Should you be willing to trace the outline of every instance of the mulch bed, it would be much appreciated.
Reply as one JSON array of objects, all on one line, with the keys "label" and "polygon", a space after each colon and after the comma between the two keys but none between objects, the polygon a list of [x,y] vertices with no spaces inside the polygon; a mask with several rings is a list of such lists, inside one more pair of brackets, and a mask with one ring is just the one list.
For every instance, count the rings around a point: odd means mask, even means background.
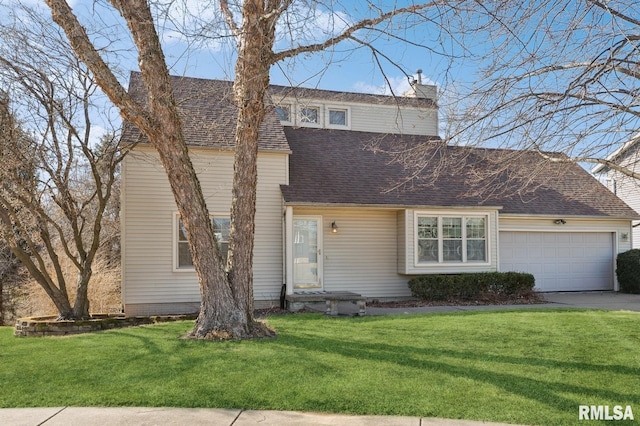
[{"label": "mulch bed", "polygon": [[[495,305],[521,305],[542,304],[547,303],[539,293],[533,292],[529,294],[516,297],[509,297],[487,296],[477,300],[450,299],[445,301],[430,301],[413,299],[409,300],[391,301],[373,301],[367,302],[367,307],[390,308],[431,307],[429,306],[472,306]],[[318,311],[305,308],[294,313],[278,307],[274,307],[266,309],[259,309],[254,312],[256,318],[261,319],[271,316],[278,315],[293,315],[301,313],[318,313]]]}]

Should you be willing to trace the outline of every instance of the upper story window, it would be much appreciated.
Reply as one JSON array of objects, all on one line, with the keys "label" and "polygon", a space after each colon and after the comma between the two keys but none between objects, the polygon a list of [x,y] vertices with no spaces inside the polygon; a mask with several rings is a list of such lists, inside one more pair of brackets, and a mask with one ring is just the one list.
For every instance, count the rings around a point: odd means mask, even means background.
[{"label": "upper story window", "polygon": [[282,105],[277,105],[275,108],[276,114],[277,114],[280,121],[287,122],[291,122],[291,105],[289,104],[280,104]]},{"label": "upper story window", "polygon": [[351,130],[351,106],[342,104],[331,104],[322,102],[322,100],[311,100],[282,99],[281,103],[277,100],[274,108],[281,124],[288,126],[295,126],[321,128],[327,128],[347,130]]},{"label": "upper story window", "polygon": [[[176,269],[185,269],[189,270],[193,269],[193,261],[186,235],[186,231],[182,222],[178,216],[177,219],[176,264]],[[218,217],[212,219],[215,237],[217,241],[219,249],[224,260],[226,261],[229,245],[230,218],[216,218]]]},{"label": "upper story window", "polygon": [[436,216],[418,215],[416,228],[417,250],[417,263],[451,263],[455,262],[466,263],[487,263],[487,216]]},{"label": "upper story window", "polygon": [[341,108],[327,107],[327,119],[328,127],[344,128],[349,127],[349,108]]},{"label": "upper story window", "polygon": [[311,106],[300,107],[300,122],[310,124],[320,124],[319,117],[320,119],[320,111],[319,107]]}]

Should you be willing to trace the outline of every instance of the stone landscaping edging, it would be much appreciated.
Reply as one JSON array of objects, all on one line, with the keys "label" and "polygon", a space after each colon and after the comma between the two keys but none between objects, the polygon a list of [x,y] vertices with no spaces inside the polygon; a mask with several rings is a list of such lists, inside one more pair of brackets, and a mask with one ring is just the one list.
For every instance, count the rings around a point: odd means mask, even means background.
[{"label": "stone landscaping edging", "polygon": [[141,316],[133,317],[127,317],[121,314],[93,314],[91,319],[86,320],[66,321],[56,320],[55,316],[41,317],[30,317],[18,319],[15,325],[14,332],[14,336],[19,337],[32,337],[61,336],[101,331],[111,329],[184,320],[196,319],[196,314],[188,315],[154,316],[146,317]]}]

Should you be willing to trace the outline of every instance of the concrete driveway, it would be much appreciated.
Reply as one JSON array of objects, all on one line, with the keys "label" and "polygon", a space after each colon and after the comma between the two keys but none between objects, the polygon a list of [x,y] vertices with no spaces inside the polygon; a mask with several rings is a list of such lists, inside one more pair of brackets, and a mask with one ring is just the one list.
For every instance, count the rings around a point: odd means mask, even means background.
[{"label": "concrete driveway", "polygon": [[560,293],[543,293],[544,299],[557,307],[565,307],[588,308],[611,310],[619,310],[636,311],[640,312],[640,294],[627,294],[615,292],[564,292]]}]

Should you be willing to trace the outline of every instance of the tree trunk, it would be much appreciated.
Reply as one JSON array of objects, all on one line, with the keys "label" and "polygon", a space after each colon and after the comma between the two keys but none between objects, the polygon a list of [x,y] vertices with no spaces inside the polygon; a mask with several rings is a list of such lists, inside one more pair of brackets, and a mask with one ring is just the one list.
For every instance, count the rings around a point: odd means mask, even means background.
[{"label": "tree trunk", "polygon": [[136,124],[159,154],[160,160],[167,174],[177,207],[186,231],[201,291],[201,309],[194,328],[190,334],[193,338],[221,339],[238,339],[272,334],[271,330],[253,320],[253,282],[252,265],[255,210],[256,168],[258,128],[264,114],[264,95],[269,82],[269,67],[272,63],[272,47],[274,40],[276,13],[266,16],[264,2],[260,0],[247,0],[243,5],[243,30],[239,35],[239,55],[235,96],[239,111],[233,195],[234,206],[231,215],[230,253],[226,271],[216,243],[212,225],[199,182],[188,154],[169,74],[148,3],[144,0],[111,0],[127,22],[139,53],[139,65],[148,95],[148,111],[144,110],[125,93],[113,74],[102,60],[66,2],[58,0],[48,0],[54,21],[63,27],[74,49],[94,74],[103,91],[120,109],[122,117]]},{"label": "tree trunk", "polygon": [[89,262],[79,273],[77,279],[76,295],[73,310],[73,315],[75,319],[85,319],[90,318],[88,290],[89,283],[92,275],[92,270]]},{"label": "tree trunk", "polygon": [[4,277],[0,276],[0,326],[5,326],[4,319],[5,314],[4,309]]},{"label": "tree trunk", "polygon": [[[232,296],[233,307],[227,305],[224,309],[233,309],[232,328],[228,329],[230,336],[234,338],[270,336],[276,334],[264,324],[254,320],[253,285],[253,256],[255,225],[257,178],[258,130],[264,118],[265,108],[264,98],[269,84],[269,71],[272,60],[272,48],[274,40],[275,19],[263,19],[264,3],[260,0],[249,0],[243,4],[243,26],[239,38],[234,87],[234,97],[238,110],[235,144],[234,175],[232,193],[231,224],[227,264],[228,272],[227,276]],[[220,303],[220,297],[212,292],[206,292],[203,296],[201,313],[192,332],[193,337],[204,337],[211,334],[224,336],[224,328],[207,314],[215,305]]]}]

